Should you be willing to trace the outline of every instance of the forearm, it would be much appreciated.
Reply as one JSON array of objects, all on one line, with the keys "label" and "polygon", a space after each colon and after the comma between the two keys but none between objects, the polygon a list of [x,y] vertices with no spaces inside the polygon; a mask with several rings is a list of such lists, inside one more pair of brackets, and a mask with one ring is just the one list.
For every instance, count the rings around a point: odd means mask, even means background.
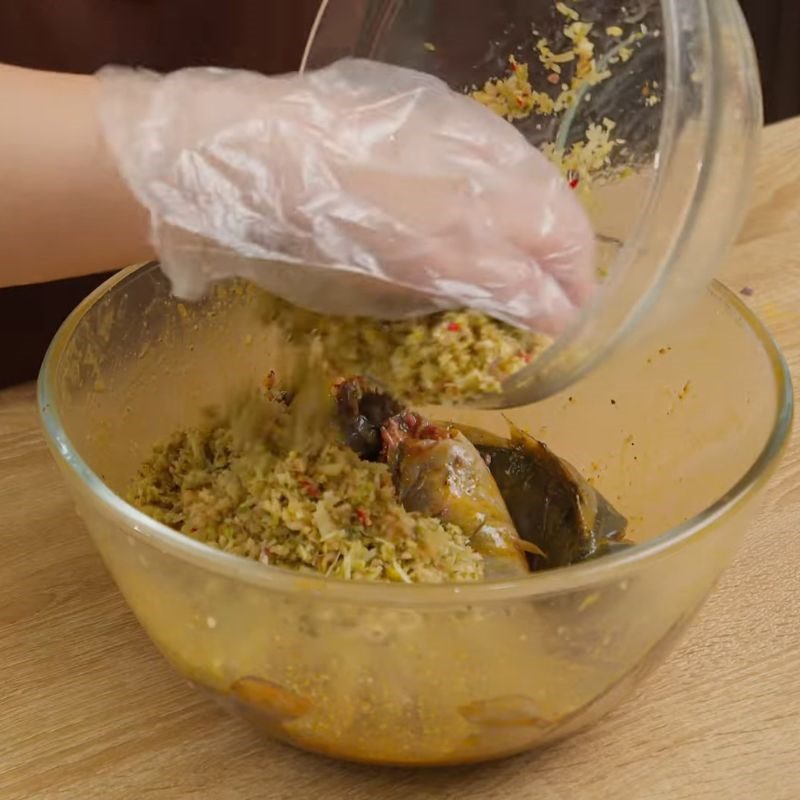
[{"label": "forearm", "polygon": [[39,282],[114,269],[152,256],[147,236],[147,213],[128,191],[104,145],[97,115],[98,84],[94,77],[41,72],[0,65],[0,95],[5,109],[0,126],[0,286]]}]

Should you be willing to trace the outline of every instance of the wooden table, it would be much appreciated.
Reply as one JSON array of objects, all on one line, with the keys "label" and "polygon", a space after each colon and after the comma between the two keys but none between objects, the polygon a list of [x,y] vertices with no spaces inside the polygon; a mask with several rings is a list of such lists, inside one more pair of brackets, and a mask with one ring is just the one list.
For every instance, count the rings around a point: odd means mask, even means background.
[{"label": "wooden table", "polygon": [[[75,514],[39,431],[31,385],[0,394],[0,799],[21,798],[87,800],[206,798],[216,799],[392,798],[578,800],[582,798],[797,800],[800,796],[800,545],[795,517],[800,513],[799,450],[795,441],[768,492],[765,506],[740,555],[680,647],[634,698],[590,731],[546,751],[487,766],[437,771],[398,771],[342,765],[265,742],[192,691],[156,653],[121,599]],[[733,288],[752,287],[751,302],[768,322],[796,372],[800,353],[800,119],[768,128],[752,211],[722,275]]]}]

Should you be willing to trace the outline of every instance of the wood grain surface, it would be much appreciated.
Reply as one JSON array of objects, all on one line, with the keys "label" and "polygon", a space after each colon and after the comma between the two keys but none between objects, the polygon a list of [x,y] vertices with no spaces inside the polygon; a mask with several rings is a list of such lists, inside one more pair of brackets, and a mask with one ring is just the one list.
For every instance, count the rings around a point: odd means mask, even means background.
[{"label": "wood grain surface", "polygon": [[[386,798],[579,800],[583,798],[796,800],[800,795],[800,541],[796,519],[800,510],[800,451],[794,441],[767,493],[766,503],[737,560],[678,649],[632,700],[587,732],[548,750],[481,767],[425,771],[403,771],[342,765],[261,740],[243,724],[224,715],[180,680],[157,654],[125,606],[75,514],[39,432],[32,386],[0,392],[0,798],[91,800],[205,798],[221,799]],[[771,327],[797,375],[800,347],[800,119],[767,129],[752,212],[721,275],[735,289],[752,287],[751,303]]]}]

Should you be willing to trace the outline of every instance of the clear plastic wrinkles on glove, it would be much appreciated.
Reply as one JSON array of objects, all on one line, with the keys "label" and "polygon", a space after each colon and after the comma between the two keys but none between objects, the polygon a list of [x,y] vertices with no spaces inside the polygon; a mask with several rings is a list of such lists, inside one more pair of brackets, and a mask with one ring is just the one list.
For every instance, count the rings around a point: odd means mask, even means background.
[{"label": "clear plastic wrinkles on glove", "polygon": [[247,72],[194,67],[164,76],[112,66],[101,70],[101,118],[107,142],[129,187],[151,213],[153,240],[176,295],[190,301],[201,297],[211,283],[230,277],[246,278],[289,301],[321,313],[397,319],[441,310],[470,307],[515,325],[550,334],[562,332],[588,300],[595,286],[594,237],[589,219],[561,174],[505,120],[432,76],[372,61],[344,60],[319,71],[271,78]]}]

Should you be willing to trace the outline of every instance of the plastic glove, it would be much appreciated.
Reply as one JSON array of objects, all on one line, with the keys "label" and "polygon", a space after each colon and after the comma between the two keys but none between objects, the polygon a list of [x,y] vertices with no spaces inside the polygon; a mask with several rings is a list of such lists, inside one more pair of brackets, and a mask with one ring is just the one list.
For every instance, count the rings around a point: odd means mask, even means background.
[{"label": "plastic glove", "polygon": [[506,121],[432,76],[371,61],[345,60],[320,71],[272,78],[246,72],[192,68],[164,76],[114,67],[101,70],[103,129],[124,179],[151,214],[153,238],[176,295],[191,300],[201,297],[211,282],[234,276],[248,278],[292,302],[323,313],[364,315],[392,319],[449,308],[471,307],[517,325],[552,333],[560,332],[589,297],[595,284],[593,231],[584,210],[559,172]]}]

